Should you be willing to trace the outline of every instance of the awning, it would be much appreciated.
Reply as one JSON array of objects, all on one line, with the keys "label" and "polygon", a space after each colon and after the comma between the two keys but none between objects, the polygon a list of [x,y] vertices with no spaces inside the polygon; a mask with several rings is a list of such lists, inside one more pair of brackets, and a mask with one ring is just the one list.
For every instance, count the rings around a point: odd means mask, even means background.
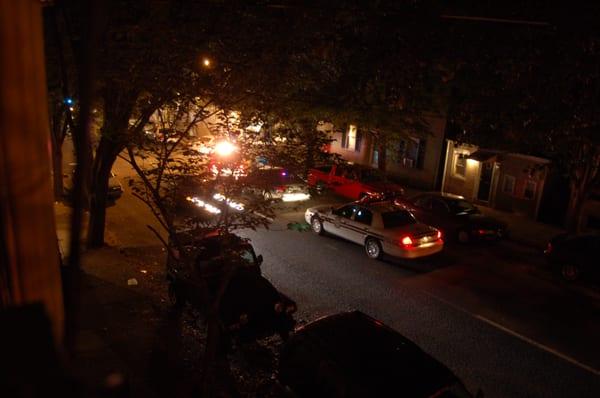
[{"label": "awning", "polygon": [[484,162],[494,160],[498,160],[495,158],[503,152],[498,151],[479,149],[467,156],[467,159],[472,159],[477,161]]}]

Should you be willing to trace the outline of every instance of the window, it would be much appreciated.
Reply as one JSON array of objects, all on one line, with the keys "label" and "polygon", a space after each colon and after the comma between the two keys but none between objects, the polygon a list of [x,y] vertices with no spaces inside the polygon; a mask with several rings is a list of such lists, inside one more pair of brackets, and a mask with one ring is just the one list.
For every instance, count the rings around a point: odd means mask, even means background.
[{"label": "window", "polygon": [[355,221],[366,225],[371,225],[372,219],[373,216],[371,211],[363,208],[359,208],[356,213],[355,217]]},{"label": "window", "polygon": [[467,155],[463,154],[455,154],[454,156],[453,175],[460,178],[464,179],[466,176],[466,165]]},{"label": "window", "polygon": [[356,125],[349,125],[348,130],[342,134],[342,141],[341,145],[343,149],[353,150],[358,152],[361,148],[362,138],[362,134],[357,131]]},{"label": "window", "polygon": [[409,212],[405,210],[396,211],[383,213],[382,212],[382,217],[384,228],[394,228],[406,225],[413,224],[417,222],[413,215]]},{"label": "window", "polygon": [[515,184],[515,177],[509,175],[505,175],[502,188],[502,192],[505,193],[512,195],[514,194]]},{"label": "window", "polygon": [[524,195],[523,193],[524,198],[529,199],[533,199],[535,196],[536,186],[536,182],[531,180],[527,180],[525,184]]},{"label": "window", "polygon": [[414,204],[422,208],[429,209],[431,208],[431,198],[428,196],[419,196],[414,200]]},{"label": "window", "polygon": [[346,218],[350,219],[356,210],[355,206],[353,205],[348,205],[337,209],[332,212],[336,215]]},{"label": "window", "polygon": [[431,208],[433,212],[440,214],[445,214],[449,212],[448,206],[441,200],[437,199],[432,199],[431,202]]},{"label": "window", "polygon": [[324,173],[329,174],[331,170],[332,166],[328,165],[328,166],[317,167],[317,171],[318,170]]},{"label": "window", "polygon": [[409,138],[400,139],[398,143],[398,148],[397,159],[398,163],[404,167],[411,168],[416,168],[423,169],[426,140],[412,137],[407,137]]}]

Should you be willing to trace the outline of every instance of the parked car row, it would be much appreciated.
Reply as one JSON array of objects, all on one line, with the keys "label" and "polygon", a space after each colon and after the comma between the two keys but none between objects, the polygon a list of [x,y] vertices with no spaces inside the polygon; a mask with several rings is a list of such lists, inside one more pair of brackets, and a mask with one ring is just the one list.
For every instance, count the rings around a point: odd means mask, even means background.
[{"label": "parked car row", "polygon": [[[167,277],[169,284],[169,297],[177,308],[187,303],[205,314],[221,282],[224,267],[235,266],[229,283],[223,294],[219,312],[222,341],[229,342],[234,336],[243,341],[249,341],[279,333],[284,340],[280,353],[278,379],[287,392],[298,397],[345,397],[388,396],[392,390],[395,395],[415,397],[472,397],[460,379],[444,365],[420,349],[416,344],[381,322],[359,311],[345,312],[328,316],[307,324],[294,331],[295,322],[293,315],[297,309],[295,302],[275,288],[261,273],[262,256],[256,254],[251,243],[234,234],[215,231],[206,234],[200,234],[194,231],[183,231],[174,237],[185,253],[171,252],[167,259]],[[426,227],[423,231],[430,232],[432,228]]]}]

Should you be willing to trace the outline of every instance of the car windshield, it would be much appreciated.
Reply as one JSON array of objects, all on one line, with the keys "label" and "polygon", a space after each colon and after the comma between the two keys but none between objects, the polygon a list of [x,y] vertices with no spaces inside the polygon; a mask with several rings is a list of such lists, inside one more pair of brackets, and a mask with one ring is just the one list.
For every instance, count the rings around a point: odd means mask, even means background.
[{"label": "car windshield", "polygon": [[414,224],[417,222],[413,215],[409,212],[405,210],[399,210],[395,211],[382,213],[382,217],[384,228],[393,228],[400,227],[405,225]]},{"label": "car windshield", "polygon": [[467,201],[463,200],[450,200],[446,201],[451,213],[456,215],[465,214],[469,214],[478,213],[478,209],[474,205]]},{"label": "car windshield", "polygon": [[385,181],[385,179],[384,175],[377,170],[371,169],[363,169],[361,173],[361,180],[365,182],[381,182]]}]

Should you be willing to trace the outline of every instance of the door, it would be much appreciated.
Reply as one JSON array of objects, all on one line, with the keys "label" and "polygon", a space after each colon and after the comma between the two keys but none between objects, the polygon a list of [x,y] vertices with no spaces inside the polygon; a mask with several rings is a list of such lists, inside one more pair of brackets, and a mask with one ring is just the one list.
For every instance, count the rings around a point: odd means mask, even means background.
[{"label": "door", "polygon": [[370,229],[372,222],[373,217],[373,213],[368,209],[363,207],[357,206],[352,219],[347,222],[348,230],[349,240],[359,244],[363,244]]},{"label": "door", "polygon": [[353,240],[354,236],[351,232],[349,224],[353,216],[356,209],[354,205],[345,205],[332,211],[331,221],[324,224],[325,230],[333,234],[348,240]]},{"label": "door", "polygon": [[477,195],[477,199],[484,202],[489,202],[492,185],[492,180],[494,168],[494,162],[482,162],[481,167],[480,178],[478,191]]}]

